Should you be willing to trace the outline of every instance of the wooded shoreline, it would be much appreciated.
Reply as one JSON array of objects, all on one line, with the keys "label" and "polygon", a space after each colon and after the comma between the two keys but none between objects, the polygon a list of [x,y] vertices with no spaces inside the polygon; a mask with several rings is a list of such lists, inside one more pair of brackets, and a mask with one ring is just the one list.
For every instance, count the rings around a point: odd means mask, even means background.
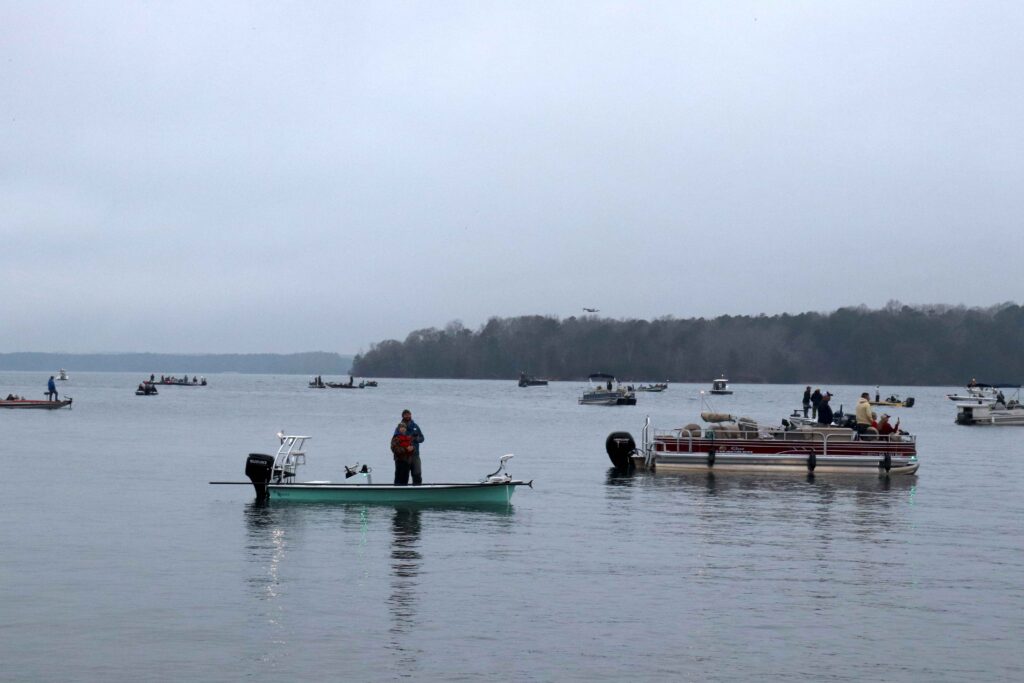
[{"label": "wooded shoreline", "polygon": [[894,302],[882,309],[840,308],[834,312],[682,319],[667,317],[652,320],[541,316],[492,318],[474,332],[455,320],[442,329],[430,328],[411,332],[404,341],[386,340],[355,356],[351,372],[357,376],[431,378],[516,379],[520,372],[549,379],[579,380],[594,372],[609,372],[626,381],[706,382],[724,373],[734,382],[761,383],[835,383],[958,386],[970,381],[1019,382],[1024,376],[1024,308],[1011,302],[982,309],[943,305],[905,306]]}]

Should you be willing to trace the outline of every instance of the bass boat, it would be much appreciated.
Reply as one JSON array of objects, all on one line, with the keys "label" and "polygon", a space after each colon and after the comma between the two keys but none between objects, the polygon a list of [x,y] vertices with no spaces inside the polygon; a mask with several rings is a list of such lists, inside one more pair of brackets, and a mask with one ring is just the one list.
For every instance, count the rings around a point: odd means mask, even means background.
[{"label": "bass boat", "polygon": [[784,419],[781,427],[764,427],[747,418],[736,418],[731,415],[705,412],[700,416],[712,426],[707,427],[691,424],[681,428],[664,430],[653,429],[649,416],[643,426],[639,448],[629,432],[614,432],[607,437],[606,450],[615,468],[622,471],[641,469],[658,472],[681,472],[692,471],[715,472],[743,471],[809,473],[857,473],[883,476],[915,473],[918,468],[915,437],[902,431],[888,436],[870,435],[858,436],[852,428],[816,425],[798,425]]},{"label": "bass boat", "polygon": [[66,407],[71,407],[73,398],[68,398],[53,401],[49,400],[37,400],[27,399],[19,397],[0,400],[0,408],[21,409],[47,409],[51,410]]},{"label": "bass boat", "polygon": [[312,437],[279,433],[280,447],[275,455],[252,453],[246,459],[245,473],[251,482],[209,482],[213,484],[251,484],[255,489],[258,501],[308,502],[319,503],[359,503],[441,505],[508,505],[517,485],[532,486],[532,481],[515,480],[504,470],[512,454],[501,456],[499,468],[479,482],[439,483],[406,486],[389,484],[373,484],[371,467],[357,464],[345,467],[345,479],[357,477],[360,482],[355,484],[326,481],[312,481],[296,482],[296,470],[307,462],[303,444]]},{"label": "bass boat", "polygon": [[869,402],[871,406],[894,407],[904,407],[909,408],[914,406],[915,402],[914,396],[903,399],[896,395],[891,395],[884,399],[877,398],[874,400]]}]

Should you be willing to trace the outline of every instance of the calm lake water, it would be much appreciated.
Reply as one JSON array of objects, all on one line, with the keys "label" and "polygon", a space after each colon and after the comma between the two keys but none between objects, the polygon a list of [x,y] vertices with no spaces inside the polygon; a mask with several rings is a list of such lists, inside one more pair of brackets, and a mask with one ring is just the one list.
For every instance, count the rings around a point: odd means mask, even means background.
[{"label": "calm lake water", "polygon": [[[508,382],[382,379],[376,390],[310,390],[302,376],[211,375],[207,388],[161,387],[158,397],[135,397],[137,374],[72,372],[59,388],[76,401],[71,411],[2,411],[4,480],[0,522],[0,681],[608,680],[1024,681],[1024,427],[956,427],[946,388],[882,387],[882,392],[916,396],[916,407],[888,411],[919,437],[920,475],[888,481],[864,476],[613,475],[603,442],[611,430],[639,431],[645,415],[664,428],[697,421],[700,385],[674,385],[664,394],[641,394],[636,407],[578,406],[583,382],[522,389]],[[378,482],[391,478],[389,436],[406,406],[426,433],[422,453],[425,481],[475,480],[495,469],[499,456],[512,451],[511,473],[536,485],[518,490],[509,509],[400,509],[384,506],[255,506],[252,487],[209,486],[210,480],[242,480],[246,453],[275,451],[277,430],[312,435],[303,479],[341,479],[343,464],[369,463]],[[803,386],[736,385],[733,397],[716,397],[713,407],[775,424],[799,404]],[[41,398],[49,373],[0,373],[0,391]],[[828,386],[849,410],[865,387]]]}]

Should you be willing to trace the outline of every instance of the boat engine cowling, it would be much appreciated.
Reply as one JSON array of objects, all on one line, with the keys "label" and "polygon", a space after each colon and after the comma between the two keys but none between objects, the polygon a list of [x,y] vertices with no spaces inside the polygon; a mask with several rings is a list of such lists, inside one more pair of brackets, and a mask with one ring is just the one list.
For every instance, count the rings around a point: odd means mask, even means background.
[{"label": "boat engine cowling", "polygon": [[247,458],[245,471],[246,476],[251,480],[256,491],[258,501],[266,498],[268,493],[267,485],[271,479],[275,457],[270,455],[255,453],[250,453]]},{"label": "boat engine cowling", "polygon": [[623,472],[627,472],[631,471],[634,465],[632,457],[636,450],[636,445],[632,436],[627,432],[613,432],[606,438],[606,451],[614,467],[618,470]]}]

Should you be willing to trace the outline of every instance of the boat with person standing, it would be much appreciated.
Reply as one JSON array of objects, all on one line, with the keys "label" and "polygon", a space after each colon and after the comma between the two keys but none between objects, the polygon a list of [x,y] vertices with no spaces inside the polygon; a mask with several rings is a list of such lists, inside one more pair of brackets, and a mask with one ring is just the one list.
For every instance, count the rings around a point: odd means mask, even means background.
[{"label": "boat with person standing", "polygon": [[57,379],[63,381],[69,380],[69,376],[65,368],[59,369]]},{"label": "boat with person standing", "polygon": [[182,378],[178,378],[174,376],[160,376],[159,380],[155,379],[151,374],[151,379],[146,383],[167,386],[207,386],[207,381],[205,377],[193,376],[190,381],[187,375]]},{"label": "boat with person standing", "polygon": [[976,405],[995,403],[997,399],[1001,389],[1013,389],[1019,386],[1015,384],[997,384],[979,383],[973,380],[966,386],[964,393],[955,393],[946,395],[947,398],[957,404],[964,403]]},{"label": "boat with person standing", "polygon": [[901,430],[888,435],[872,434],[858,435],[854,429],[827,425],[797,424],[783,419],[781,426],[764,426],[749,418],[723,413],[702,412],[701,417],[710,427],[691,423],[679,428],[654,429],[648,416],[643,424],[639,447],[629,432],[613,432],[606,438],[606,451],[616,469],[623,471],[637,469],[658,472],[740,472],[781,472],[811,474],[834,473],[855,473],[879,476],[914,474],[919,466],[916,449],[916,438]]},{"label": "boat with person standing", "polygon": [[69,397],[57,400],[35,400],[9,394],[6,399],[0,399],[0,408],[13,409],[39,409],[52,410],[72,406],[73,399]]},{"label": "boat with person standing", "polygon": [[306,464],[305,443],[311,436],[285,434],[278,432],[280,445],[275,455],[252,453],[246,458],[245,473],[250,482],[215,481],[210,484],[250,484],[255,488],[258,501],[286,502],[383,504],[450,505],[508,505],[516,487],[524,485],[532,487],[532,481],[514,480],[506,470],[507,463],[514,455],[508,454],[501,456],[498,470],[475,482],[439,483],[412,485],[373,484],[371,466],[357,464],[345,467],[345,480],[355,477],[359,483],[346,483],[327,481],[296,481],[297,469]]},{"label": "boat with person standing", "polygon": [[[1020,385],[1000,385],[993,402],[978,402],[962,401],[956,403],[958,411],[955,420],[956,424],[963,425],[1024,425],[1024,407],[1020,400]],[[1006,397],[1001,389],[1013,389],[1014,392],[1010,398]]]}]

